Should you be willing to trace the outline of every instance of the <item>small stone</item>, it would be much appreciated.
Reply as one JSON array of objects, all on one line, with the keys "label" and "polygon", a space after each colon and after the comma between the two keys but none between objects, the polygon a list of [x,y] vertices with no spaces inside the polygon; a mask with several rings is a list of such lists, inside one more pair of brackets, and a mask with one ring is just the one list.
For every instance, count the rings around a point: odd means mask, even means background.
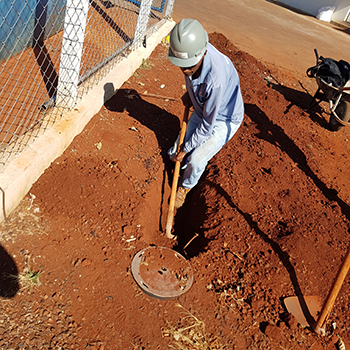
[{"label": "small stone", "polygon": [[279,328],[278,327],[271,324],[268,324],[266,328],[264,334],[270,339],[277,343],[279,343],[280,342],[282,338],[281,337],[281,332]]},{"label": "small stone", "polygon": [[228,251],[226,251],[225,254],[226,259],[229,260],[233,260],[234,258],[234,254],[232,252]]},{"label": "small stone", "polygon": [[92,261],[88,259],[83,259],[81,263],[81,266],[86,267],[90,266],[92,263]]},{"label": "small stone", "polygon": [[251,305],[254,310],[261,310],[263,308],[264,304],[264,300],[262,298],[258,299],[257,298],[253,298],[251,302]]}]

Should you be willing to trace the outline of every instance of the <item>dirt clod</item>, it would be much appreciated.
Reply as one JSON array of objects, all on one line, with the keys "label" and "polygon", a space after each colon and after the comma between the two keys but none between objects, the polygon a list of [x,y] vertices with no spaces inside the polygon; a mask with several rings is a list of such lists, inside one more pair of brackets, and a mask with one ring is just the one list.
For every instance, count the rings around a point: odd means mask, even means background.
[{"label": "dirt clod", "polygon": [[285,318],[285,322],[288,327],[293,330],[297,328],[298,326],[298,322],[296,318],[295,318],[293,314],[290,313],[289,312]]}]

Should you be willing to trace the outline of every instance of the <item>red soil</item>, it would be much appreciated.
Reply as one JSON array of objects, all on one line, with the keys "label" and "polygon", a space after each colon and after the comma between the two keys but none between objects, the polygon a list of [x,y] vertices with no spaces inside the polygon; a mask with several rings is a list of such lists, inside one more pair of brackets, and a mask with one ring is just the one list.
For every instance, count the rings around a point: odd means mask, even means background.
[{"label": "red soil", "polygon": [[[179,238],[175,241],[168,240],[164,234],[173,165],[165,154],[179,132],[183,109],[181,102],[184,81],[181,71],[168,62],[166,44],[160,44],[150,58],[105,105],[76,138],[62,156],[55,160],[35,184],[26,198],[3,226],[3,266],[14,276],[29,266],[32,272],[40,271],[41,286],[20,291],[14,277],[3,278],[0,328],[2,332],[1,349],[166,349],[182,341],[185,334],[197,343],[182,345],[188,349],[335,349],[339,337],[350,347],[349,275],[345,281],[326,324],[326,337],[321,337],[299,325],[285,310],[283,299],[293,295],[318,295],[324,301],[349,246],[349,222],[350,218],[348,161],[350,152],[348,127],[334,133],[328,130],[327,103],[312,110],[307,109],[317,84],[305,77],[288,75],[279,67],[263,65],[251,56],[238,50],[222,34],[210,34],[210,41],[232,59],[239,73],[246,112],[244,123],[232,140],[212,159],[199,184],[189,194],[185,205],[175,213],[174,232]],[[192,266],[194,281],[189,291],[176,299],[162,300],[144,294],[132,277],[130,266],[135,253],[151,245],[172,248],[186,257]]]}]

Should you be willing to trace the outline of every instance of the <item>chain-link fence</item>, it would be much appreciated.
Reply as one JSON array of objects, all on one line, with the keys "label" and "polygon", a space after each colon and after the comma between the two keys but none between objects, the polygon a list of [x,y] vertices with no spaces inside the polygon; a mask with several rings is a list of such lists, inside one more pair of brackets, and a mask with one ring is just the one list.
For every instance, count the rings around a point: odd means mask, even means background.
[{"label": "chain-link fence", "polygon": [[27,145],[49,128],[69,110],[74,107],[76,101],[101,80],[119,61],[141,45],[147,45],[146,37],[152,33],[158,23],[170,16],[174,0],[106,0],[0,0],[0,59],[1,63],[0,84],[0,172],[7,162],[22,151]]}]

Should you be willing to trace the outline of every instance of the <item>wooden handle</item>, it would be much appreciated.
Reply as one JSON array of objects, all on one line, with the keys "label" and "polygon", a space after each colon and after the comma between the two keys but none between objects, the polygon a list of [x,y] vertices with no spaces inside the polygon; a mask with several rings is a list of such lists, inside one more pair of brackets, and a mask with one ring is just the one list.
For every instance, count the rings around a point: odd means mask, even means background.
[{"label": "wooden handle", "polygon": [[317,321],[318,327],[322,328],[332,308],[340,290],[346,276],[350,267],[350,246],[343,261],[335,280],[324,304],[319,317]]},{"label": "wooden handle", "polygon": [[[176,160],[175,167],[173,177],[171,194],[170,198],[169,207],[166,225],[166,236],[169,238],[173,239],[174,235],[171,234],[173,222],[174,213],[174,209],[176,194],[180,169],[180,162]],[[179,141],[178,148],[179,150],[182,145],[185,137],[189,112],[189,106],[187,105],[186,104],[184,114],[181,131]]]}]

